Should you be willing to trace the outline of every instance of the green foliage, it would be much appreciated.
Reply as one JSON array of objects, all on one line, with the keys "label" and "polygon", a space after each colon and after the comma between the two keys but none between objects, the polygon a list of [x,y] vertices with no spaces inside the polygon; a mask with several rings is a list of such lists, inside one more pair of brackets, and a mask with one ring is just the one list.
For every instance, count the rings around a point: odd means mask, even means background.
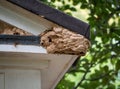
[{"label": "green foliage", "polygon": [[[61,81],[60,85],[59,83],[56,89],[72,89],[72,88],[75,84],[75,83],[69,80],[65,79],[65,76],[63,80],[61,80]],[[64,87],[63,85],[64,83]]]},{"label": "green foliage", "polygon": [[[120,89],[120,79],[120,69],[120,1],[118,0],[41,0],[43,1],[47,4],[68,14],[73,15],[73,13],[78,11],[80,9],[84,9],[83,10],[87,9],[89,12],[89,16],[87,19],[91,27],[91,43],[92,45],[86,57],[80,59],[76,65],[77,66],[72,67],[64,77],[61,81],[56,88],[57,89]],[[79,74],[80,78],[79,81],[72,81],[72,78],[68,80],[66,75],[73,75],[74,77],[78,77]],[[78,10],[77,6],[76,8],[77,5],[79,8]]]}]

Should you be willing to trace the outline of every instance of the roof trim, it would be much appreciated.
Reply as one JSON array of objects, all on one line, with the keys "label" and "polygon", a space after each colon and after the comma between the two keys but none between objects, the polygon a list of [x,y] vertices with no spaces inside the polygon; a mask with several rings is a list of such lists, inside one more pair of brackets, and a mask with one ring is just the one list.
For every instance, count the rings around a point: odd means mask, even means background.
[{"label": "roof trim", "polygon": [[90,36],[89,26],[88,24],[71,16],[68,15],[60,11],[46,5],[41,2],[40,2],[37,0],[6,0],[9,1],[29,11],[35,14],[42,16],[44,16],[44,18],[55,23],[68,29],[72,31],[80,34],[85,36],[85,37],[89,39],[90,38],[89,34]]}]

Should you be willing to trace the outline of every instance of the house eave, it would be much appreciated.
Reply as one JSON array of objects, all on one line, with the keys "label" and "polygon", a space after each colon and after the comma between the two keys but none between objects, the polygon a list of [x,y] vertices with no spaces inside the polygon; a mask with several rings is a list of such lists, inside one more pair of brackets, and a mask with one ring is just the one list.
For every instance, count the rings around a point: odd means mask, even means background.
[{"label": "house eave", "polygon": [[[75,18],[64,13],[49,6],[48,6],[37,0],[7,0],[29,11],[37,15],[42,16],[46,19],[61,26],[63,26],[63,27],[68,29],[79,34],[83,35],[87,38],[90,39],[90,32],[87,30],[90,30],[90,28],[88,24],[82,21]],[[89,34],[86,34],[87,33]]]},{"label": "house eave", "polygon": [[14,26],[24,30],[33,34],[34,35],[38,35],[42,32],[46,30],[48,30],[57,25],[45,19],[30,12],[24,9],[9,2],[5,0],[0,0],[0,20],[1,20]]},{"label": "house eave", "polygon": [[[21,60],[21,55],[23,55],[22,58],[24,58],[26,61],[26,57],[28,57],[28,60],[31,59],[34,61],[36,59],[41,61],[41,57],[43,61],[44,60],[47,60],[47,66],[48,68],[41,71],[43,77],[42,78],[42,89],[54,89],[57,84],[76,59],[79,56],[77,55],[70,55],[60,54],[62,55],[56,54],[48,54],[44,48],[40,46],[39,45],[40,41],[38,35],[42,32],[46,30],[50,30],[52,27],[57,26],[61,26],[79,34],[83,35],[87,38],[89,39],[90,32],[89,31],[89,26],[88,24],[81,21],[65,14],[61,12],[43,4],[44,3],[39,2],[36,0],[0,0],[0,20],[1,20],[14,26],[24,30],[31,33],[37,36],[32,36],[35,42],[34,44],[30,42],[33,40],[29,40],[29,43],[24,43],[25,39],[25,37],[28,38],[30,37],[26,36],[9,36],[13,39],[7,39],[8,41],[12,43],[12,45],[10,44],[6,44],[7,41],[4,40],[6,38],[3,38],[3,43],[1,44],[0,45],[0,53],[1,57],[0,62],[2,58],[5,59],[10,58],[10,57],[16,60],[17,59]],[[20,37],[21,40],[18,40],[19,37]],[[15,43],[14,44],[15,41],[20,41]],[[40,16],[44,16],[44,18],[42,17]],[[49,63],[48,62],[48,60],[50,60]],[[22,42],[19,44],[17,43]],[[48,65],[49,65],[51,66],[48,67]]]}]

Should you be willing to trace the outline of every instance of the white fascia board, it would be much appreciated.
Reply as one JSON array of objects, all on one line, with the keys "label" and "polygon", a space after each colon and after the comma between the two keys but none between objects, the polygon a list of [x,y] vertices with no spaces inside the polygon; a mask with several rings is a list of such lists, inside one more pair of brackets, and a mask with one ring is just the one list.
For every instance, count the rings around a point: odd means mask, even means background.
[{"label": "white fascia board", "polygon": [[10,24],[26,31],[31,33],[35,35],[38,35],[45,30],[51,29],[54,25],[55,26],[57,25],[45,19],[30,12],[24,9],[13,4],[8,2],[5,0],[0,0],[0,20],[4,21]]},{"label": "white fascia board", "polygon": [[0,44],[0,52],[23,52],[36,53],[45,53],[46,55],[47,52],[45,48],[44,50],[44,48],[40,46],[26,45],[15,45],[17,46],[13,45],[10,45]]},{"label": "white fascia board", "polygon": [[0,68],[17,68],[22,69],[20,68],[25,69],[43,69],[48,68],[49,62],[49,61],[45,59],[44,61],[44,59],[40,60],[42,58],[37,56],[41,54],[47,54],[46,48],[45,50],[44,48],[40,46],[26,45],[10,45],[0,44]]}]

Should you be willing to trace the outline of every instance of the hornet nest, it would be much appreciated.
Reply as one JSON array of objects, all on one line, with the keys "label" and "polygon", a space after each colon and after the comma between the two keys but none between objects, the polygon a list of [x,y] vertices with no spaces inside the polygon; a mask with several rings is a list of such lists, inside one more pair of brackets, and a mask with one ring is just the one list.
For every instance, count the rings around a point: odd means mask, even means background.
[{"label": "hornet nest", "polygon": [[44,31],[41,35],[41,47],[42,45],[45,49],[46,47],[47,52],[50,53],[57,54],[55,53],[61,54],[65,54],[80,55],[85,55],[90,45],[90,43],[88,39],[87,39],[83,36],[79,34],[72,32],[67,29],[60,27],[54,27],[50,30]]}]

